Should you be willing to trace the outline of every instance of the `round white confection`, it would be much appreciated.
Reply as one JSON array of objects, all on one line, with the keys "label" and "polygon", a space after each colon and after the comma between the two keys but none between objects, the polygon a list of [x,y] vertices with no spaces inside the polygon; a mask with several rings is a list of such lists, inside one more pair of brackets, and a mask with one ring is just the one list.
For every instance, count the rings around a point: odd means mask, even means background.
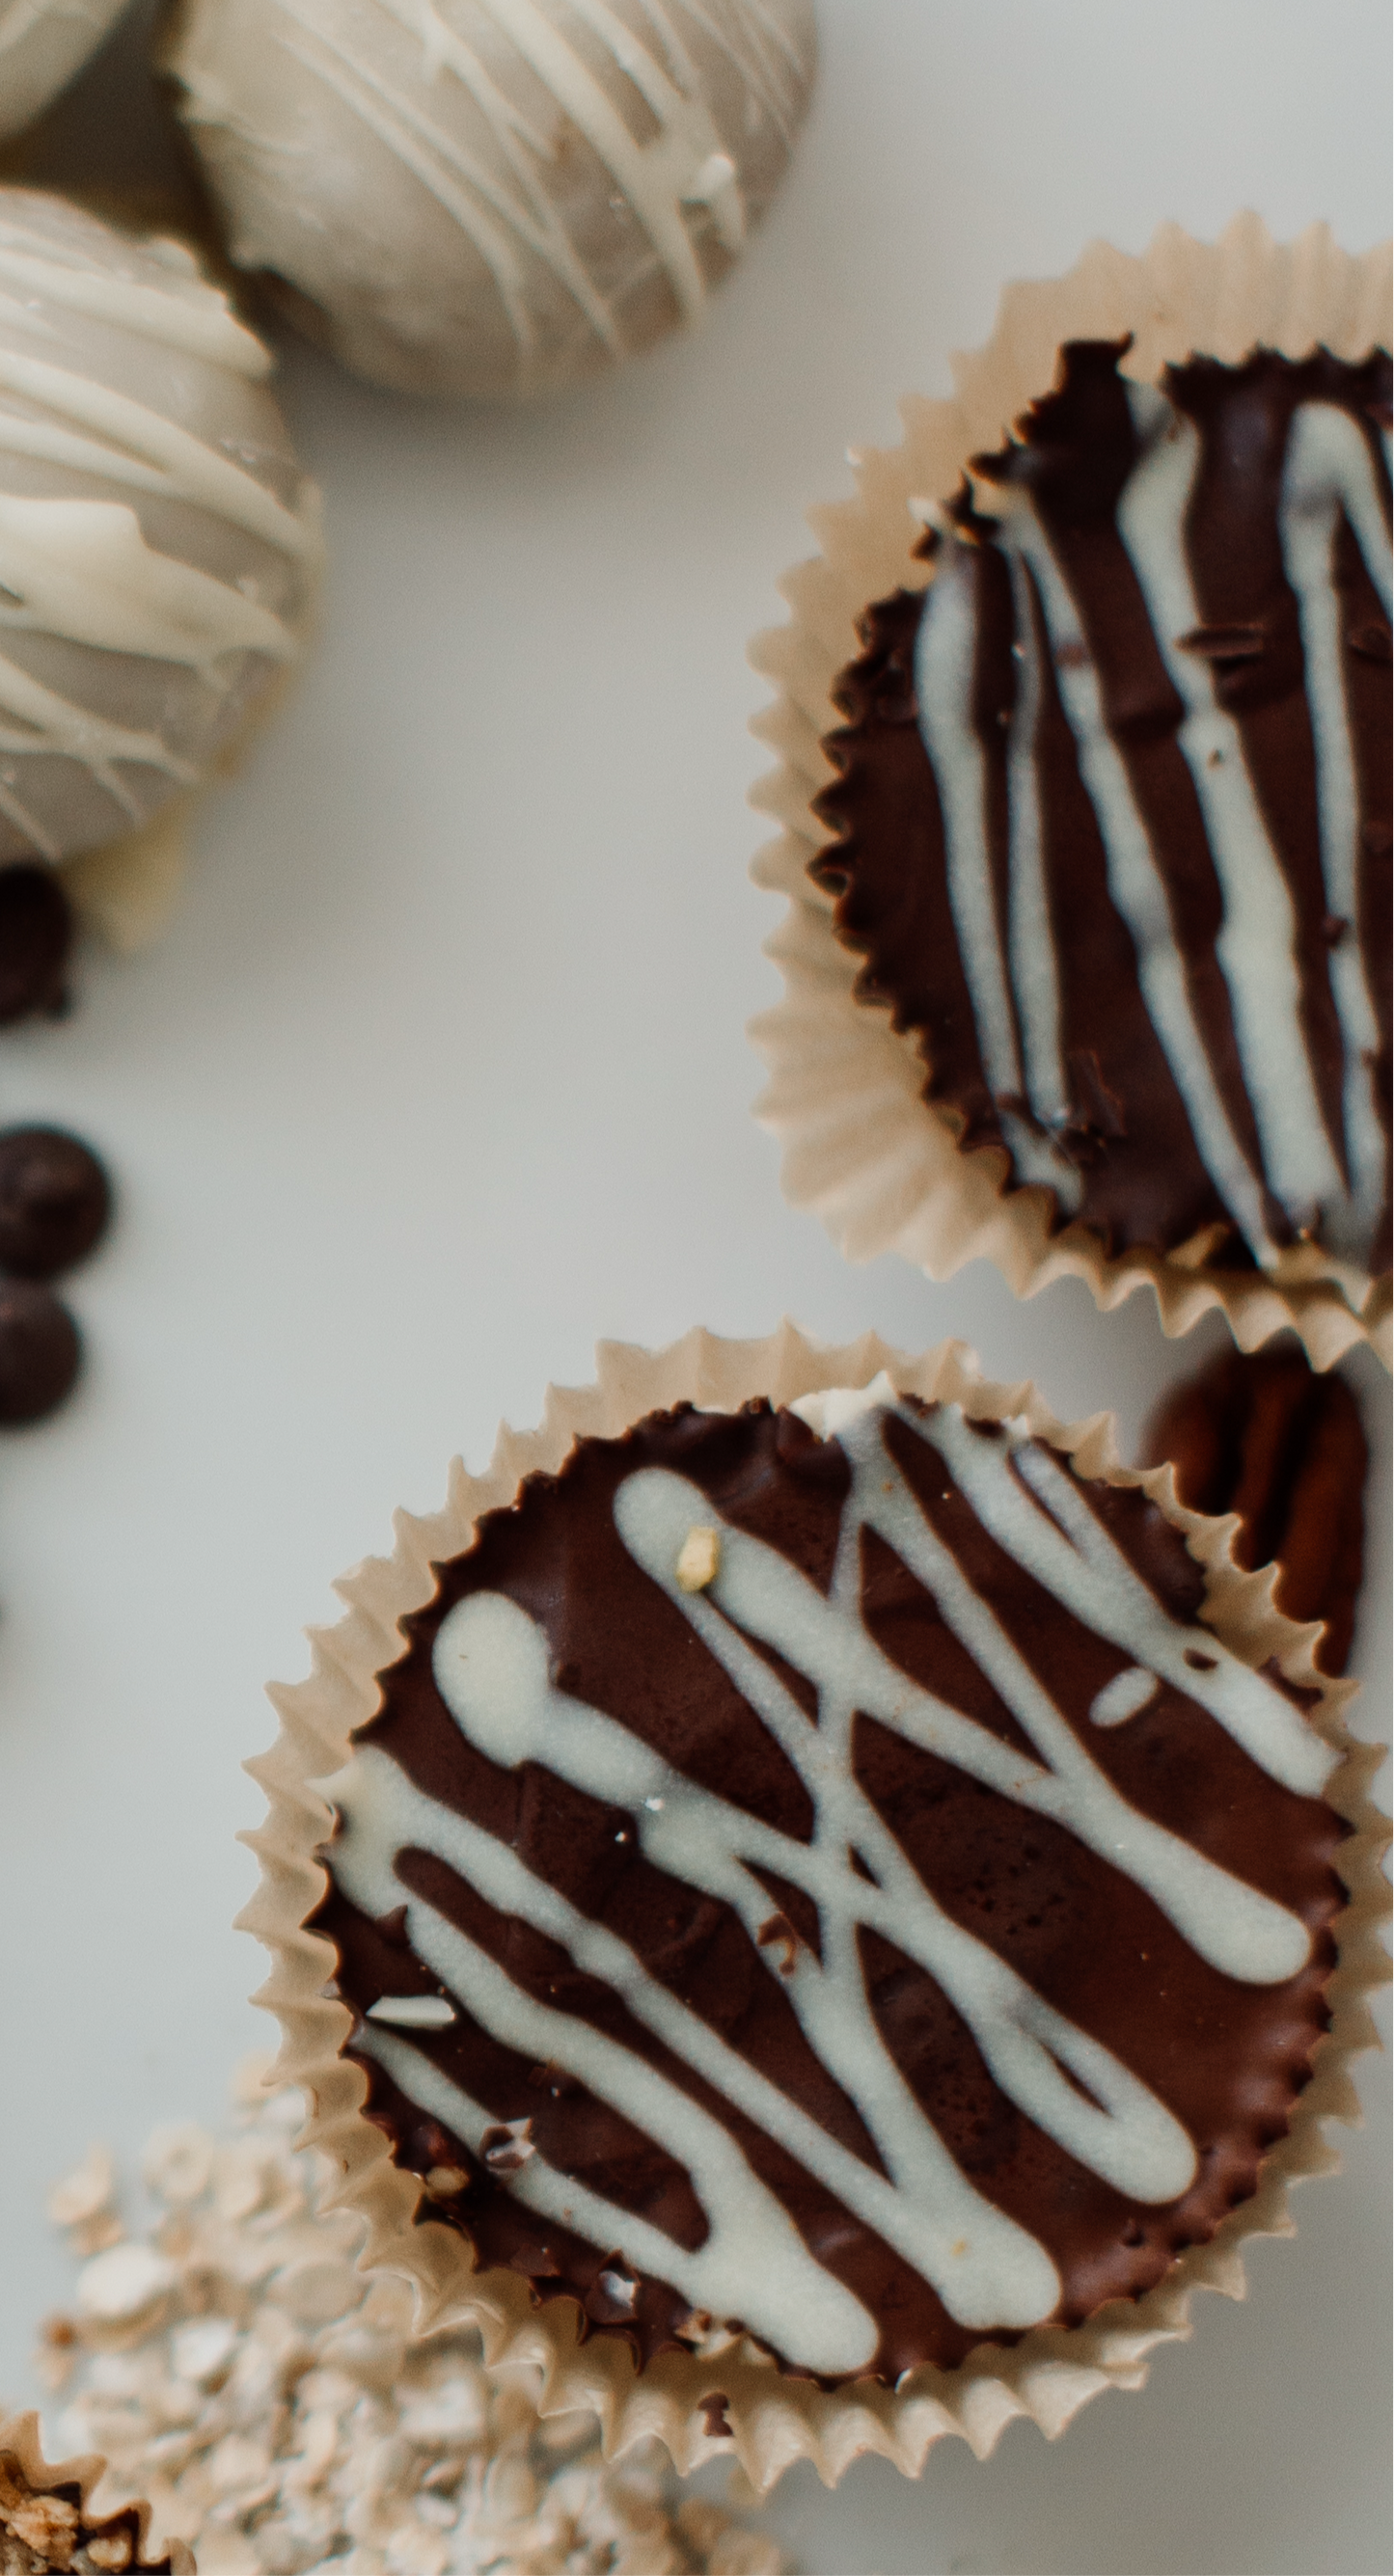
[{"label": "round white confection", "polygon": [[91,56],[115,22],[128,0],[0,0],[0,141],[11,138],[33,122]]},{"label": "round white confection", "polygon": [[320,557],[317,495],[300,470],[266,379],[272,360],[179,243],[132,240],[54,197],[0,188],[0,860],[33,854],[56,862],[140,831],[170,797],[197,784],[244,725],[256,699],[300,650]]},{"label": "round white confection", "polygon": [[639,350],[696,316],[764,210],[785,168],[810,92],[817,50],[811,0],[177,0],[164,56],[181,89],[180,110],[222,213],[232,259],[280,282],[293,312],[355,372],[403,391],[491,397],[545,393]]}]

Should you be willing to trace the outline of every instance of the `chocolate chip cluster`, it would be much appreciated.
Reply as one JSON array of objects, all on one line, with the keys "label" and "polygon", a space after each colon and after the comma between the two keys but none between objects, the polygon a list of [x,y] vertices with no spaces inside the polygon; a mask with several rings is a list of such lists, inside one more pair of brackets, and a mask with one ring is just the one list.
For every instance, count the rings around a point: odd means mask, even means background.
[{"label": "chocolate chip cluster", "polygon": [[[0,1425],[17,1426],[40,1420],[62,1402],[78,1374],[80,1342],[72,1317],[48,1283],[90,1254],[109,1224],[111,1197],[106,1173],[95,1155],[76,1136],[44,1125],[0,1130]],[[58,1014],[65,1005],[64,977],[73,927],[67,903],[54,872],[39,863],[21,862],[0,869],[0,1027],[36,1013]]]}]

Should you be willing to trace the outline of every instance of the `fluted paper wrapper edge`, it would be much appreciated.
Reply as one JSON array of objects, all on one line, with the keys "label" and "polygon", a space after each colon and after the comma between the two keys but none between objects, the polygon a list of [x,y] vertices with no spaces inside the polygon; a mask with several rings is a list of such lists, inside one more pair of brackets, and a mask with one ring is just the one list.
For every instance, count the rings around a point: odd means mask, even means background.
[{"label": "fluted paper wrapper edge", "polygon": [[[982,1379],[971,1351],[953,1341],[913,1358],[869,1335],[841,1349],[809,1341],[788,1323],[766,1341],[726,1341],[699,1330],[660,1352],[602,1344],[593,1386],[549,1390],[540,1428],[522,1435],[503,1427],[488,1470],[474,1478],[456,1461],[444,1511],[426,1519],[397,1514],[393,1557],[365,1561],[337,1587],[348,1607],[335,1628],[314,1633],[311,1678],[270,1693],[283,1725],[273,1751],[247,1766],[269,1799],[267,1824],[246,1838],[261,1860],[261,1887],[240,1919],[272,1952],[272,1972],[256,1999],[278,2014],[284,2040],[274,2076],[303,2088],[309,2111],[302,2142],[318,2149],[341,2176],[330,2201],[359,2213],[365,2230],[361,2264],[405,2275],[415,2286],[418,2328],[476,2322],[491,2362],[531,2369],[543,2413],[594,2412],[609,2456],[656,2435],[682,2472],[732,2453],[761,2491],[802,2457],[832,2486],[861,2452],[879,2452],[915,2476],[934,2442],[954,2433],[985,2457],[1014,2416],[1028,2416],[1052,2439],[1089,2398],[1109,2388],[1140,2388],[1154,2347],[1190,2334],[1190,2296],[1200,2286],[1243,2296],[1242,2238],[1289,2231],[1287,2184],[1340,2162],[1322,2133],[1325,2119],[1358,2117],[1347,2062],[1374,2038],[1364,1995],[1386,1972],[1377,1930],[1388,1896],[1377,1862],[1386,1835],[1366,1785],[1379,1755],[1351,1741],[1341,1715],[1355,1686],[1323,1676],[1311,1658],[1319,1627],[1296,1625],[1272,1608],[1272,1573],[1241,1574],[1229,1555],[1237,1521],[1204,1519],[1176,1503],[1169,1467],[1139,1473],[1118,1462],[1110,1416],[1062,1426],[1026,1383],[1006,1386]],[[865,1386],[884,1368],[900,1392],[956,1402],[983,1419],[1022,1416],[1088,1474],[1143,1487],[1186,1539],[1208,1576],[1207,1617],[1232,1649],[1256,1666],[1275,1655],[1284,1674],[1320,1695],[1311,1721],[1345,1756],[1326,1795],[1356,1829],[1342,1847],[1341,1868],[1351,1893],[1330,1993],[1333,2021],[1286,2137],[1265,2159],[1259,2191],[1144,2299],[1114,2303],[1083,2328],[1032,2330],[1011,2350],[983,2347],[956,2370],[918,2369],[893,2390],[866,2379],[828,2392],[781,2371],[744,2338],[704,2356],[663,2353],[639,2373],[626,2344],[606,2333],[578,2342],[579,2304],[567,2297],[534,2307],[523,2277],[504,2269],[476,2271],[467,2242],[440,2222],[414,2223],[422,2186],[392,2163],[384,2135],[361,2116],[366,2080],[340,2053],[352,2025],[348,2007],[323,1992],[336,1963],[332,1943],[302,1927],[327,1885],[316,1850],[331,1830],[332,1814],[315,1784],[344,1764],[352,1733],[376,1713],[379,1673],[403,1651],[399,1621],[433,1595],[432,1565],[464,1550],[482,1513],[511,1503],[525,1474],[557,1471],[578,1435],[614,1437],[647,1412],[682,1402],[728,1411],[759,1395],[781,1405],[825,1387]],[[712,2431],[704,2400],[724,2398],[730,2437]]]},{"label": "fluted paper wrapper edge", "polygon": [[1294,1247],[1274,1274],[1224,1272],[1206,1266],[1204,1239],[1167,1255],[1135,1250],[1109,1260],[1095,1235],[1076,1223],[1051,1234],[1049,1194],[1031,1186],[1000,1193],[1001,1150],[959,1151],[949,1121],[924,1099],[925,1066],[915,1034],[894,1031],[889,1012],[853,997],[861,961],[836,935],[833,900],[811,881],[808,863],[832,838],[810,801],[835,775],[821,739],[842,721],[830,693],[837,675],[860,651],[856,622],[863,609],[899,588],[925,588],[930,568],[914,551],[924,527],[915,505],[950,498],[972,453],[999,447],[1030,402],[1051,388],[1065,339],[1134,335],[1123,371],[1146,381],[1195,352],[1236,362],[1257,343],[1302,356],[1318,342],[1350,358],[1389,343],[1390,245],[1352,257],[1319,225],[1281,246],[1254,215],[1240,215],[1214,245],[1164,225],[1140,258],[1096,241],[1066,278],[1009,285],[987,346],[953,361],[957,395],[947,402],[911,397],[901,408],[906,437],[898,448],[855,455],[857,498],[809,513],[823,552],[780,584],[793,620],[755,639],[750,659],[780,693],[752,729],[778,753],[780,766],[757,786],[754,801],[783,827],[754,863],[756,882],[788,897],[788,911],[766,948],[784,976],[784,998],[750,1024],[771,1077],[755,1113],[780,1141],[785,1196],[818,1212],[842,1251],[857,1262],[894,1249],[939,1280],[978,1256],[991,1259],[1023,1298],[1066,1276],[1083,1277],[1103,1310],[1150,1285],[1167,1336],[1181,1336],[1218,1305],[1245,1351],[1291,1325],[1320,1369],[1365,1340],[1391,1365],[1391,1281],[1341,1273],[1312,1246]]},{"label": "fluted paper wrapper edge", "polygon": [[[0,2409],[0,2473],[11,2462],[30,2492],[38,2498],[71,2487],[78,2490],[81,2511],[86,2515],[108,2464],[101,2453],[84,2454],[50,2463],[44,2456],[40,2415],[35,2410],[11,2415]],[[139,2576],[146,2567],[168,2567],[170,2576],[195,2576],[195,2561],[185,2542],[174,2537],[166,2542],[153,2562],[147,2555],[151,2520],[151,2507],[142,2501],[118,2507],[118,2516],[133,2512],[136,2520],[135,2542],[129,2576]],[[95,2515],[97,2526],[117,2516]]]}]

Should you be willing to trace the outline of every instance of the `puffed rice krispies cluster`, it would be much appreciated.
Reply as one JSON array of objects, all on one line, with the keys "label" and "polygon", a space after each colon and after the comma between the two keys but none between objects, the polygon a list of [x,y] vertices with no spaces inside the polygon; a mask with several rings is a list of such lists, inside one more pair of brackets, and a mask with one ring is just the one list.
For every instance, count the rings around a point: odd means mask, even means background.
[{"label": "puffed rice krispies cluster", "polygon": [[0,2576],[44,2576],[44,2570],[77,2568],[80,2576],[91,2576],[91,2571],[100,2570],[107,2576],[128,2566],[133,2553],[128,2542],[123,2557],[111,2557],[109,2543],[98,2540],[95,2553],[75,2546],[80,2538],[78,2511],[64,2499],[41,2493],[35,2494],[7,2474],[4,2462],[0,2460]]},{"label": "puffed rice krispies cluster", "polygon": [[130,2534],[105,2528],[89,2532],[78,2507],[60,2495],[34,2490],[0,2456],[0,2576],[95,2576],[119,2576],[130,2567],[135,2554]]},{"label": "puffed rice krispies cluster", "polygon": [[386,2275],[367,2282],[354,2268],[358,2222],[321,2206],[320,2167],[290,2142],[303,2114],[297,2093],[267,2095],[258,2066],[238,2079],[239,2122],[222,2138],[189,2123],[152,2134],[142,2169],[158,2213],[147,2235],[128,2233],[119,2214],[111,2157],[98,2148],[52,2192],[48,2208],[82,2261],[73,2310],[46,2322],[39,2359],[41,2377],[64,2401],[50,2428],[65,2450],[101,2452],[109,2463],[93,2505],[105,2514],[141,2495],[151,2503],[151,2544],[192,2543],[200,2576],[619,2576],[780,2576],[788,2563],[774,2542],[705,2498],[676,2500],[671,2472],[647,2455],[604,2467],[589,2416],[541,2419],[519,2375],[488,2371],[472,2330],[411,2338],[409,2289]]}]

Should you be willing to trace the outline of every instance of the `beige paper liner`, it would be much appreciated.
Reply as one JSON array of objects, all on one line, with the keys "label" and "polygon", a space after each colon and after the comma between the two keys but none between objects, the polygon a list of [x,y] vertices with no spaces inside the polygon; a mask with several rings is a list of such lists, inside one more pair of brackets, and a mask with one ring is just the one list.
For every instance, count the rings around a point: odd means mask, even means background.
[{"label": "beige paper liner", "polygon": [[[238,1921],[272,1951],[272,1972],[255,2000],[278,2013],[284,2039],[273,2080],[299,2083],[310,2107],[304,2137],[343,2171],[330,2205],[354,2209],[364,2220],[363,2264],[404,2274],[416,2287],[418,2327],[469,2320],[481,2326],[489,2362],[529,2367],[541,2380],[541,2412],[594,2411],[608,2456],[656,2434],[683,2472],[732,2451],[761,2491],[804,2456],[831,2486],[860,2452],[878,2451],[915,2476],[933,2442],[956,2433],[986,2457],[1011,2418],[1026,2414],[1052,2439],[1089,2398],[1108,2388],[1140,2388],[1154,2347],[1190,2334],[1190,2294],[1200,2286],[1243,2297],[1242,2238],[1288,2232],[1287,2184],[1339,2164],[1322,2122],[1360,2117],[1347,2061],[1375,2038],[1364,1996],[1386,1970],[1377,1931],[1389,1894],[1377,1864],[1386,1825],[1366,1793],[1379,1753],[1351,1742],[1341,1715],[1356,1685],[1324,1676],[1311,1660],[1319,1625],[1297,1626],[1272,1607],[1273,1572],[1241,1574],[1229,1557],[1237,1518],[1203,1519],[1177,1504],[1169,1466],[1140,1473],[1118,1463],[1111,1416],[1062,1427],[1027,1386],[986,1382],[966,1345],[952,1342],[912,1359],[869,1335],[842,1349],[809,1342],[788,1322],[766,1342],[724,1341],[698,1330],[662,1352],[601,1344],[595,1386],[548,1390],[541,1427],[521,1435],[503,1426],[488,1470],[475,1478],[454,1462],[444,1511],[424,1519],[398,1513],[393,1557],[367,1560],[337,1586],[348,1612],[333,1629],[312,1632],[311,1678],[270,1692],[283,1726],[273,1751],[246,1766],[270,1801],[266,1826],[244,1838],[260,1857],[262,1884]],[[982,2347],[955,2371],[919,2368],[894,2391],[866,2380],[827,2393],[782,2372],[746,2338],[701,2358],[666,2352],[638,2374],[626,2344],[606,2334],[577,2342],[578,2303],[563,2298],[535,2308],[523,2278],[503,2268],[475,2273],[471,2248],[440,2222],[413,2225],[421,2183],[392,2163],[385,2137],[360,2116],[366,2078],[339,2053],[353,2024],[349,2009],[323,1992],[337,1962],[331,1942],[302,1928],[328,1883],[315,1853],[330,1831],[331,1811],[315,1784],[345,1763],[352,1736],[379,1708],[378,1673],[403,1651],[398,1621],[433,1596],[432,1565],[464,1550],[482,1513],[511,1503],[524,1475],[557,1471],[578,1435],[613,1437],[648,1411],[686,1401],[727,1411],[760,1394],[782,1405],[822,1387],[867,1385],[884,1367],[898,1389],[994,1418],[1022,1414],[1087,1474],[1144,1488],[1184,1536],[1208,1578],[1207,1617],[1234,1650],[1256,1666],[1275,1654],[1283,1671],[1321,1695],[1311,1723],[1345,1754],[1327,1797],[1356,1828],[1339,1861],[1352,1896],[1329,1994],[1333,2018],[1285,2139],[1266,2157],[1259,2192],[1144,2299],[1114,2302],[1085,2328],[1032,2330],[1012,2351]],[[721,2392],[735,2443],[708,2431],[701,2401]]]},{"label": "beige paper liner", "polygon": [[[39,2414],[32,2412],[11,2416],[0,2413],[0,2472],[17,2467],[21,2481],[36,2497],[74,2486],[79,2490],[79,2510],[86,2519],[91,2498],[108,2465],[102,2454],[85,2454],[54,2464],[47,2463],[42,2452]],[[98,2533],[108,2529],[128,2529],[133,2514],[136,2528],[129,2576],[146,2567],[169,2570],[169,2576],[195,2576],[195,2559],[184,2541],[171,2538],[153,2559],[146,2550],[152,2511],[146,2502],[123,2506],[114,2515],[97,2517],[92,2528]]]},{"label": "beige paper liner", "polygon": [[823,551],[780,584],[793,621],[756,638],[749,657],[780,693],[752,729],[779,754],[780,765],[753,793],[783,828],[753,863],[755,882],[788,896],[790,909],[766,948],[785,976],[784,998],[750,1025],[772,1078],[755,1112],[781,1141],[785,1196],[818,1212],[843,1252],[861,1262],[893,1248],[940,1280],[979,1255],[991,1258],[1022,1297],[1068,1274],[1083,1277],[1104,1310],[1150,1284],[1168,1336],[1182,1335],[1217,1304],[1246,1351],[1291,1324],[1319,1369],[1365,1339],[1391,1364],[1390,1280],[1340,1272],[1313,1247],[1296,1247],[1273,1274],[1225,1273],[1205,1267],[1205,1238],[1165,1256],[1136,1250],[1107,1260],[1096,1236],[1077,1223],[1050,1234],[1051,1195],[1031,1185],[1000,1195],[1001,1149],[959,1152],[950,1118],[926,1101],[919,1039],[893,1031],[888,1010],[853,998],[861,963],[834,929],[834,900],[809,878],[808,861],[832,839],[810,802],[836,775],[821,738],[843,721],[829,694],[837,674],[858,654],[857,616],[898,588],[926,588],[931,568],[912,551],[923,534],[922,504],[951,497],[972,453],[998,448],[1031,400],[1051,388],[1064,339],[1135,335],[1123,369],[1144,381],[1196,351],[1236,362],[1258,342],[1299,357],[1319,342],[1349,358],[1389,344],[1390,246],[1349,257],[1320,224],[1283,246],[1250,214],[1237,217],[1217,244],[1203,244],[1167,224],[1138,259],[1096,241],[1066,278],[1009,285],[987,347],[952,361],[958,391],[952,400],[906,399],[900,448],[853,454],[858,497],[808,514]]}]

